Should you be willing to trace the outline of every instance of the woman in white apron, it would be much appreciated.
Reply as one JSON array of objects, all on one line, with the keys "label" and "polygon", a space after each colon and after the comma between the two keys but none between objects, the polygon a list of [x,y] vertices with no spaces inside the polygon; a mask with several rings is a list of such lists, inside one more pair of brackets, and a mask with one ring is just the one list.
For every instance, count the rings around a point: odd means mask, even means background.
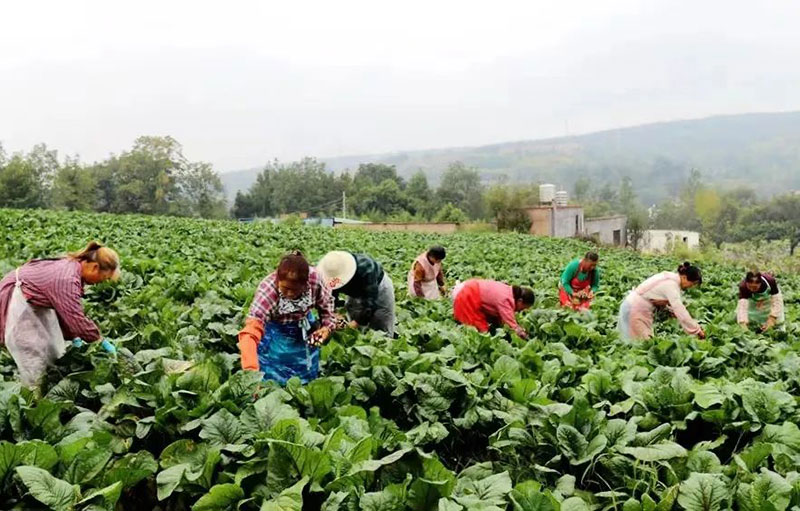
[{"label": "woman in white apron", "polygon": [[621,338],[625,340],[637,340],[648,339],[653,336],[654,311],[658,308],[668,308],[678,320],[684,331],[688,334],[697,336],[701,339],[705,338],[705,333],[698,323],[691,316],[682,302],[681,291],[703,283],[700,269],[687,262],[680,266],[676,272],[663,272],[651,277],[629,293],[621,305],[618,325]]},{"label": "woman in white apron", "polygon": [[748,272],[739,285],[739,300],[737,310],[737,322],[745,328],[752,324],[764,332],[774,327],[783,328],[785,320],[783,297],[775,278],[771,274],[756,272]]},{"label": "woman in white apron", "polygon": [[423,298],[431,300],[436,300],[446,295],[446,288],[442,268],[442,262],[446,255],[445,249],[440,246],[434,246],[417,257],[408,273],[408,292],[410,296]]},{"label": "woman in white apron", "polygon": [[[96,324],[85,316],[82,301],[84,286],[118,278],[119,272],[119,259],[116,252],[93,241],[83,250],[58,259],[44,259],[32,260],[6,275],[0,282],[0,343],[5,345],[17,364],[22,382],[25,386],[34,387],[38,384],[47,367],[65,353],[65,339],[75,339],[75,343],[101,341],[102,337]],[[115,352],[114,345],[107,339],[101,342],[107,351]]]}]

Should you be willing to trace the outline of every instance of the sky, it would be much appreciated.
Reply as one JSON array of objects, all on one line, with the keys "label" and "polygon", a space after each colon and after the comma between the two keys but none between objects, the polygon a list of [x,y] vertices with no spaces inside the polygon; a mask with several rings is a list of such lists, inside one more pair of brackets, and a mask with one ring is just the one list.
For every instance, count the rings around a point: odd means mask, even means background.
[{"label": "sky", "polygon": [[290,160],[306,156],[327,157],[485,144],[576,134],[643,123],[749,112],[800,110],[800,29],[800,1],[637,0],[483,1],[250,1],[32,1],[3,3],[0,33],[0,140],[6,152],[25,151],[42,141],[62,155],[76,155],[88,163],[128,149],[139,135],[170,135],[182,144],[187,159],[211,162],[219,172],[258,167],[273,159]]}]

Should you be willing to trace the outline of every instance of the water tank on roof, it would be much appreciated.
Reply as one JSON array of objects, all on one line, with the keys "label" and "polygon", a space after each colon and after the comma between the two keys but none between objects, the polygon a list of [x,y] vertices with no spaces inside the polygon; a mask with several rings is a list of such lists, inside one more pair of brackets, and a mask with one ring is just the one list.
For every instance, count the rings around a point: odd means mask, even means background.
[{"label": "water tank on roof", "polygon": [[543,184],[539,186],[539,191],[540,195],[539,199],[540,203],[545,203],[550,204],[554,201],[556,189],[556,186],[552,184]]},{"label": "water tank on roof", "polygon": [[555,205],[560,207],[564,207],[568,206],[568,191],[559,191],[555,193]]}]

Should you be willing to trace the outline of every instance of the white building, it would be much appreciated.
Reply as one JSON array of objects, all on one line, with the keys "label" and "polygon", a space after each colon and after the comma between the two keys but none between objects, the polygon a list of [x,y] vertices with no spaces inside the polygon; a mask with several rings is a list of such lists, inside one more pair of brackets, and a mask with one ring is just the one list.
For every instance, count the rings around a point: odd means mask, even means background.
[{"label": "white building", "polygon": [[667,252],[671,250],[678,244],[682,244],[693,250],[699,248],[700,244],[700,233],[692,231],[670,230],[649,230],[644,232],[640,245],[643,252]]}]

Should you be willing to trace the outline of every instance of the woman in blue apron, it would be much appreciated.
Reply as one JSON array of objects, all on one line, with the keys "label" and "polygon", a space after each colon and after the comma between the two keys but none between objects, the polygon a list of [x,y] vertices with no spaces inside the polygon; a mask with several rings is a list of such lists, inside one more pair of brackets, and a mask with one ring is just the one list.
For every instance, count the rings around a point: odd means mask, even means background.
[{"label": "woman in blue apron", "polygon": [[746,328],[753,324],[762,331],[767,331],[774,327],[783,328],[785,320],[784,304],[782,294],[774,277],[770,274],[757,272],[748,272],[744,280],[739,283],[739,301],[737,309],[737,322]]},{"label": "woman in blue apron", "polygon": [[238,335],[243,370],[261,370],[265,380],[273,380],[282,385],[296,375],[304,384],[314,379],[319,375],[319,346],[328,339],[334,327],[333,300],[329,291],[316,271],[298,251],[282,258],[276,271],[265,278],[260,284],[253,299],[245,325]]}]

